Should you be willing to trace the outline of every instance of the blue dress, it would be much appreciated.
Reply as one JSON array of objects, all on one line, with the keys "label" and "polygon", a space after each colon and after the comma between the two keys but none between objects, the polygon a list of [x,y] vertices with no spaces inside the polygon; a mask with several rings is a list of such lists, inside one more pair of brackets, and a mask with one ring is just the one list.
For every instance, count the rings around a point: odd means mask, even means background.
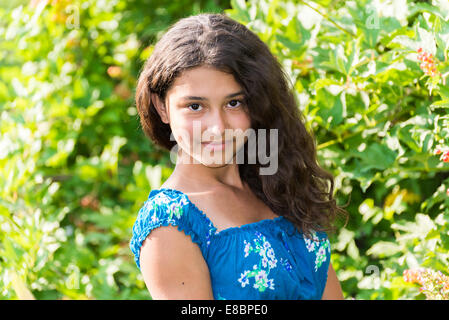
[{"label": "blue dress", "polygon": [[267,219],[237,227],[233,227],[218,231],[207,216],[192,203],[186,194],[175,189],[161,188],[152,190],[140,210],[134,224],[130,247],[134,255],[136,264],[140,270],[140,249],[143,242],[152,230],[161,226],[172,225],[191,237],[192,241],[198,245],[209,268],[214,299],[243,300],[274,300],[321,299],[326,284],[331,250],[326,232],[314,231],[312,239],[308,239],[288,220],[282,216],[271,219]]}]

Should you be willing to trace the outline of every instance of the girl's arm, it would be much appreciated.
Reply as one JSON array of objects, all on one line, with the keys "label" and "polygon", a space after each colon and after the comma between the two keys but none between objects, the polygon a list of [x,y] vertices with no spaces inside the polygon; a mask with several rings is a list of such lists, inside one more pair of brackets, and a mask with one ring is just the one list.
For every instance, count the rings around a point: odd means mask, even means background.
[{"label": "girl's arm", "polygon": [[322,300],[344,300],[344,299],[341,287],[335,271],[333,268],[331,262],[329,265],[328,273],[328,277],[325,289],[322,298]]},{"label": "girl's arm", "polygon": [[197,244],[192,242],[191,237],[180,231],[174,226],[162,226],[153,230],[142,244],[140,258],[140,265],[144,280],[153,300],[163,299],[176,300],[214,299],[211,285],[209,269]]}]

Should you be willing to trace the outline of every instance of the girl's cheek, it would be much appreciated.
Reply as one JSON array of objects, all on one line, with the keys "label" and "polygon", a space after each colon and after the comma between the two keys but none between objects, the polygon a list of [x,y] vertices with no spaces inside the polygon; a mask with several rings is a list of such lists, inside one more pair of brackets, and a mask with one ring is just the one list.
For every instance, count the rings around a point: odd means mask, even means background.
[{"label": "girl's cheek", "polygon": [[251,121],[248,113],[242,111],[234,117],[233,118],[232,120],[236,127],[241,128],[246,128],[250,126]]},{"label": "girl's cheek", "polygon": [[193,135],[193,129],[189,123],[178,123],[177,125],[172,128],[174,137],[180,146],[186,148],[192,146],[193,142],[195,141]]}]

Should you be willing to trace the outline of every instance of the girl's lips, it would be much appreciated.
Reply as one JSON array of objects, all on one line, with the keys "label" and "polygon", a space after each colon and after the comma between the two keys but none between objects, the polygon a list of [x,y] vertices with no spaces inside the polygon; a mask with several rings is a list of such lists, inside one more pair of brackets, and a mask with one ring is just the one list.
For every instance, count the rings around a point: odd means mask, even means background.
[{"label": "girl's lips", "polygon": [[202,145],[205,147],[210,148],[216,150],[224,149],[225,146],[233,142],[231,141],[226,141],[224,142],[206,142],[202,142]]},{"label": "girl's lips", "polygon": [[206,144],[217,145],[225,144],[225,142],[202,142],[202,144]]},{"label": "girl's lips", "polygon": [[214,142],[210,141],[208,142],[202,142],[202,144],[207,144],[218,145],[231,143],[233,141],[220,141]]}]

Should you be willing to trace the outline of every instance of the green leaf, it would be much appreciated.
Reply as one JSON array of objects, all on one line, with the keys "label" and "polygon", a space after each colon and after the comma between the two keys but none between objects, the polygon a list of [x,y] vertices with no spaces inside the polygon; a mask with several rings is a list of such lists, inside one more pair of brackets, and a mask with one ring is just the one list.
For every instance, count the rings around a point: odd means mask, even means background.
[{"label": "green leaf", "polygon": [[438,6],[431,5],[426,3],[410,3],[410,5],[408,9],[408,16],[412,16],[419,12],[425,12],[433,14],[443,19],[443,20],[447,20],[449,16],[449,15],[446,15],[441,12]]},{"label": "green leaf", "polygon": [[432,103],[429,107],[431,111],[434,111],[435,109],[444,108],[449,108],[449,99],[445,99]]},{"label": "green leaf", "polygon": [[233,18],[241,22],[242,23],[248,23],[250,20],[251,22],[250,17],[245,0],[231,0],[230,2],[232,9],[233,10],[229,9],[225,11],[230,14]]},{"label": "green leaf", "polygon": [[371,248],[367,250],[367,254],[370,255],[380,258],[383,258],[392,256],[402,251],[403,250],[402,246],[398,244],[393,242],[383,241],[377,241]]},{"label": "green leaf", "polygon": [[438,86],[438,90],[440,95],[443,100],[445,100],[443,99],[449,100],[449,87],[447,86]]},{"label": "green leaf", "polygon": [[383,144],[370,144],[365,150],[359,153],[353,153],[354,156],[362,159],[360,172],[364,172],[371,169],[375,169],[384,170],[392,166],[395,161],[397,155],[395,151],[392,150]]}]

